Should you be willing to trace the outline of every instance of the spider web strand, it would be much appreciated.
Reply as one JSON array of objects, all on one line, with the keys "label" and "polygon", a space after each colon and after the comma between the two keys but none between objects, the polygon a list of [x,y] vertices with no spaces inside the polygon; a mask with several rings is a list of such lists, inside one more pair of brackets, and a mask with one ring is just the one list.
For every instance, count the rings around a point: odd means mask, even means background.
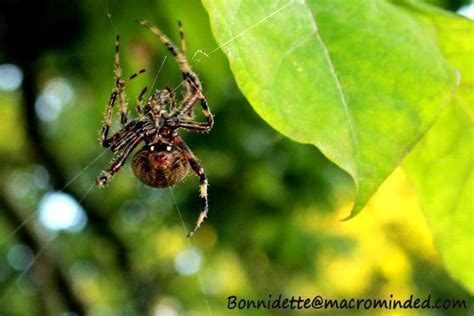
[{"label": "spider web strand", "polygon": [[[20,282],[24,277],[30,270],[34,265],[42,254],[52,243],[57,237],[57,233],[53,233],[51,237],[45,242],[34,256],[31,261],[27,266],[16,279],[12,285],[6,290],[3,296],[0,300],[0,304],[1,306],[11,293],[15,287],[17,287]],[[93,182],[90,187],[86,191],[78,202],[81,203],[87,196],[95,186],[95,182]],[[21,225],[22,228],[26,223],[26,222]],[[27,219],[30,219],[31,215],[30,217]]]},{"label": "spider web strand", "polygon": [[159,76],[164,66],[165,62],[167,58],[167,56],[166,55],[161,63],[161,64],[153,81],[151,86],[150,91],[147,98],[149,98],[152,93]]},{"label": "spider web strand", "polygon": [[29,271],[33,266],[38,259],[48,246],[55,240],[57,234],[53,234],[43,245],[38,251],[28,265],[21,273],[16,279],[12,285],[6,290],[3,296],[0,300],[0,304],[1,306],[11,293],[15,287],[17,287],[19,283],[23,278]]},{"label": "spider web strand", "polygon": [[[209,301],[205,292],[204,286],[199,270],[198,270],[196,274],[201,291],[205,301],[208,312],[209,315],[213,316],[212,310],[210,306]],[[188,231],[185,223],[183,217],[172,188],[170,186],[169,188],[172,198],[174,204],[178,213],[182,226],[185,235],[187,235]],[[192,251],[195,248],[192,243],[191,238],[186,238],[188,241],[189,247]]]},{"label": "spider web strand", "polygon": [[201,54],[207,57],[222,48],[226,46],[245,34],[252,30],[272,17],[280,12],[287,7],[295,2],[295,0],[292,0],[274,11],[246,29],[240,32],[227,41],[222,44],[214,49],[209,53],[207,53],[201,50],[196,51],[193,56],[193,60],[197,55],[197,54]]},{"label": "spider web strand", "polygon": [[[1,246],[11,238],[21,229],[26,225],[33,220],[39,211],[39,209],[37,209],[25,218],[22,223],[18,226],[11,232],[1,241],[0,242],[0,246]],[[63,191],[68,187],[76,180],[87,170],[107,152],[107,150],[105,150],[101,153],[95,158],[93,160],[74,176],[59,190],[56,192],[61,192]],[[79,201],[80,202],[84,201],[85,196]],[[88,192],[86,193],[89,193],[92,188],[89,188]]]}]

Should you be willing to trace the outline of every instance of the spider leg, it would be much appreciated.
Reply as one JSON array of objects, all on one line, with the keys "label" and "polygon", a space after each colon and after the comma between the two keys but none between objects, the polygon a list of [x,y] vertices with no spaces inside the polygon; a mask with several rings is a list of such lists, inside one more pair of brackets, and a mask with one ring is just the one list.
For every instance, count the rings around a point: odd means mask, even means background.
[{"label": "spider leg", "polygon": [[112,121],[112,114],[113,106],[116,101],[117,97],[117,91],[114,89],[110,96],[106,109],[104,113],[103,125],[100,131],[100,139],[102,146],[108,148],[109,146],[109,139],[108,135]]},{"label": "spider leg", "polygon": [[117,34],[115,44],[115,64],[114,71],[115,75],[116,85],[115,89],[119,99],[121,119],[120,120],[122,125],[126,124],[128,120],[127,110],[126,105],[126,99],[124,90],[124,86],[122,78],[122,70],[120,64],[120,38]]},{"label": "spider leg", "polygon": [[183,128],[190,130],[193,130],[199,132],[207,132],[213,127],[208,127],[210,126],[206,123],[203,123],[191,121],[181,121],[178,123],[178,127]]},{"label": "spider leg", "polygon": [[112,152],[115,152],[119,150],[124,146],[121,144],[126,144],[126,143],[131,136],[133,136],[133,134],[129,132],[128,128],[124,128],[105,140],[102,145],[107,148],[110,148]]},{"label": "spider leg", "polygon": [[139,118],[142,118],[144,115],[143,110],[143,106],[144,100],[143,98],[147,90],[147,87],[144,87],[144,88],[138,96],[137,98],[136,109],[137,114]]},{"label": "spider leg", "polygon": [[113,176],[115,174],[121,169],[125,162],[128,157],[133,150],[143,139],[143,135],[136,135],[134,139],[129,142],[129,144],[123,151],[114,161],[108,170],[104,170],[101,174],[96,180],[96,185],[100,187],[106,186],[108,182]]},{"label": "spider leg", "polygon": [[113,107],[118,97],[120,105],[121,121],[122,126],[128,122],[128,118],[126,104],[126,100],[124,88],[127,83],[139,75],[146,71],[143,69],[133,74],[126,80],[122,80],[122,70],[120,66],[119,47],[119,37],[117,34],[115,45],[116,49],[115,54],[115,65],[114,70],[116,86],[114,88],[110,96],[106,109],[104,113],[103,125],[100,132],[100,140],[103,146],[107,148],[107,144],[111,143],[108,135],[112,121]]},{"label": "spider leg", "polygon": [[[160,30],[155,26],[151,24],[146,20],[139,20],[138,23],[147,28],[158,37],[161,41],[175,58],[179,66],[183,76],[183,80],[187,80],[187,78],[201,91],[202,87],[197,75],[192,71],[190,66],[184,53],[180,51],[176,45]],[[184,43],[184,34],[182,40]],[[182,32],[182,28],[180,31]],[[186,82],[185,85],[186,88]]]},{"label": "spider leg", "polygon": [[110,150],[115,153],[121,150],[125,147],[132,141],[134,140],[137,134],[130,130],[134,130],[134,126],[129,126],[127,125],[125,129],[118,132],[114,135],[111,138]]},{"label": "spider leg", "polygon": [[[180,38],[181,50],[183,55],[186,56],[186,45],[184,37],[184,30],[181,21],[178,21],[178,23]],[[192,94],[191,87],[190,83],[186,80],[184,80],[184,93],[183,97],[186,98]]]},{"label": "spider leg", "polygon": [[140,70],[132,74],[129,78],[125,80],[119,79],[118,78],[116,82],[117,84],[116,88],[119,99],[120,107],[120,121],[122,125],[122,126],[128,123],[128,115],[126,97],[125,91],[125,87],[128,83],[139,75],[145,72],[145,68]]},{"label": "spider leg", "polygon": [[204,221],[207,216],[208,212],[208,182],[206,174],[204,170],[190,149],[179,135],[175,134],[173,137],[173,143],[182,151],[185,158],[190,164],[194,173],[199,177],[200,185],[199,184],[200,200],[201,200],[200,207],[200,213],[197,220],[193,230],[188,233],[188,237],[191,237],[199,228]]},{"label": "spider leg", "polygon": [[124,125],[128,122],[128,118],[126,98],[124,87],[133,79],[144,72],[145,72],[145,69],[142,69],[137,72],[133,73],[127,80],[122,80],[122,70],[120,64],[120,38],[117,34],[115,44],[115,68],[114,72],[115,72],[116,87],[115,89],[117,92],[120,105],[120,113],[121,117],[120,120],[122,125]]},{"label": "spider leg", "polygon": [[136,134],[134,131],[136,130],[140,131],[143,126],[139,125],[141,121],[132,121],[126,125],[119,131],[113,135],[104,139],[102,143],[103,147],[108,148],[114,153],[122,149]]},{"label": "spider leg", "polygon": [[130,76],[128,79],[123,81],[123,86],[124,86],[130,82],[130,81],[146,71],[145,69],[142,69],[136,72],[131,75]]},{"label": "spider leg", "polygon": [[201,108],[205,118],[206,118],[206,123],[201,123],[190,120],[179,120],[178,126],[192,130],[203,131],[207,131],[211,130],[214,124],[213,116],[210,110],[206,100],[200,90],[196,90],[187,100],[185,100],[181,110],[176,113],[175,116],[180,117],[186,117],[186,113],[191,112],[198,101],[200,102]]},{"label": "spider leg", "polygon": [[180,37],[181,50],[184,55],[186,55],[186,45],[184,37],[184,30],[181,21],[178,21],[178,22]]}]

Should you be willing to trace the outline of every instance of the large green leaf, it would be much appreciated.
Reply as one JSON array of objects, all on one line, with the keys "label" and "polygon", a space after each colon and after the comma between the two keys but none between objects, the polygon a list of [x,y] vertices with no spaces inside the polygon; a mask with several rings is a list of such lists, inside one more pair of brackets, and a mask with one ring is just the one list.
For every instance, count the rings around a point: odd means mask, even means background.
[{"label": "large green leaf", "polygon": [[425,133],[450,98],[456,85],[455,71],[447,64],[438,47],[435,30],[425,21],[387,1],[276,1],[248,0],[242,1],[202,0],[209,14],[214,34],[227,56],[239,87],[259,115],[277,130],[295,141],[314,144],[331,160],[351,175],[357,188],[358,196],[351,216],[358,213],[381,184]]},{"label": "large green leaf", "polygon": [[474,292],[474,275],[473,271],[474,253],[474,241],[473,184],[474,105],[474,22],[436,10],[418,6],[408,6],[409,9],[432,22],[438,32],[440,45],[444,54],[452,64],[458,68],[462,74],[460,87],[448,108],[443,112],[433,127],[404,162],[404,166],[418,191],[429,223],[433,232],[436,243],[451,274],[468,288],[472,292]]}]

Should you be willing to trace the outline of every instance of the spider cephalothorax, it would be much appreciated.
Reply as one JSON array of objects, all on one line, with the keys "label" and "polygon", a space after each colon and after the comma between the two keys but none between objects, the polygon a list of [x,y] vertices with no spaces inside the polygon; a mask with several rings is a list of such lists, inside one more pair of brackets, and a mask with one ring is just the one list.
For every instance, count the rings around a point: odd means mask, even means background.
[{"label": "spider cephalothorax", "polygon": [[[181,52],[172,41],[157,28],[143,19],[140,24],[148,28],[163,42],[179,64],[183,78],[183,100],[177,104],[173,91],[169,88],[162,90],[156,90],[149,98],[143,98],[147,90],[146,86],[138,96],[136,105],[137,119],[129,120],[127,110],[127,106],[124,88],[129,81],[145,71],[143,70],[131,75],[127,80],[123,80],[119,56],[119,37],[116,38],[115,71],[116,85],[111,94],[104,116],[104,121],[100,134],[100,140],[103,146],[110,149],[116,156],[110,168],[102,172],[95,183],[102,188],[124,164],[126,159],[137,146],[144,142],[143,147],[135,155],[132,162],[132,168],[134,175],[144,183],[153,187],[169,187],[182,181],[191,169],[199,177],[200,183],[201,212],[194,228],[189,235],[193,234],[199,227],[207,215],[208,209],[207,187],[208,183],[206,175],[193,153],[176,131],[181,128],[201,132],[206,132],[213,128],[213,117],[209,110],[206,100],[202,93],[202,86],[197,75],[191,69],[186,58],[184,39],[180,23],[181,47]],[[121,129],[109,138],[109,132],[112,119],[113,106],[118,101],[120,107]],[[207,122],[194,122],[193,110],[198,102]]]}]

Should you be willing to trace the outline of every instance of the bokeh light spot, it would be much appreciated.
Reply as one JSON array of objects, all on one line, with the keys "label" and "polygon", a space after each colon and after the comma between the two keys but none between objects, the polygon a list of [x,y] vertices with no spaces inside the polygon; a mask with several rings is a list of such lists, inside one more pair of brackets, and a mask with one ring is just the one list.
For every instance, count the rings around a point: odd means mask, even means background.
[{"label": "bokeh light spot", "polygon": [[64,230],[71,232],[78,232],[82,230],[86,224],[87,220],[86,214],[78,202],[69,195],[61,192],[55,192],[44,195],[39,205],[39,215],[40,223],[45,227],[53,231]]},{"label": "bokeh light spot", "polygon": [[144,205],[140,200],[129,200],[124,202],[120,210],[120,217],[123,223],[129,228],[136,228],[136,229],[140,228],[147,215]]},{"label": "bokeh light spot", "polygon": [[49,183],[49,174],[47,170],[42,166],[41,165],[37,165],[34,169],[32,173],[33,175],[34,183],[38,189],[45,189],[48,187]]},{"label": "bokeh light spot", "polygon": [[179,315],[177,311],[173,308],[170,306],[160,304],[156,309],[154,315],[157,316],[177,316]]},{"label": "bokeh light spot", "polygon": [[184,250],[179,253],[176,257],[175,262],[175,267],[176,271],[182,275],[192,275],[198,272],[201,266],[202,262],[202,257],[200,253],[197,249],[191,249],[189,250]]},{"label": "bokeh light spot", "polygon": [[56,78],[48,81],[44,89],[41,94],[37,99],[35,105],[35,109],[38,116],[41,120],[46,121],[54,121],[59,115],[64,107],[70,104],[74,101],[74,91],[70,83],[66,79],[62,78]]},{"label": "bokeh light spot", "polygon": [[175,299],[171,297],[166,297],[162,299],[161,299],[157,305],[153,308],[153,316],[175,316],[182,315],[181,311],[182,309],[180,302]]},{"label": "bokeh light spot", "polygon": [[7,259],[8,257],[8,262],[13,269],[21,271],[29,268],[31,263],[34,259],[34,255],[32,250],[28,246],[21,244],[17,244],[9,249]]},{"label": "bokeh light spot", "polygon": [[15,65],[11,64],[2,64],[0,67],[0,90],[11,91],[18,89],[22,82],[23,78],[23,74],[19,67]]}]

